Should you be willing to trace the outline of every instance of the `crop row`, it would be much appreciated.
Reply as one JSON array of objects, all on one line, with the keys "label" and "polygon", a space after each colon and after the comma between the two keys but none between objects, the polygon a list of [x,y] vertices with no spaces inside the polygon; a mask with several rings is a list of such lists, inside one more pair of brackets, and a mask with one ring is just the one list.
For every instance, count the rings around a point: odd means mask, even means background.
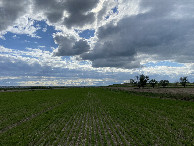
[{"label": "crop row", "polygon": [[[193,115],[194,111],[194,106],[193,102],[189,102],[157,99],[140,96],[119,91],[120,92],[110,91],[105,89],[95,88],[75,88],[73,89],[57,90],[45,91],[48,97],[48,100],[42,100],[43,102],[37,105],[37,110],[40,114],[0,134],[0,144],[5,145],[83,145],[183,145],[187,144],[190,145],[194,144],[193,138],[194,136],[194,119]],[[18,112],[25,108],[22,105]],[[40,107],[38,106],[44,104],[48,106]]]}]

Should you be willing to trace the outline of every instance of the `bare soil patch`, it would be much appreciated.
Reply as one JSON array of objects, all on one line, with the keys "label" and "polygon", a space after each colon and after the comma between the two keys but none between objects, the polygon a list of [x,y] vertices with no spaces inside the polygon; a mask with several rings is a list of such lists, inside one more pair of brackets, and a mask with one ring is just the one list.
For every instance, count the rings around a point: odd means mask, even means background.
[{"label": "bare soil patch", "polygon": [[190,100],[194,101],[194,88],[140,88],[140,89],[136,87],[108,87],[108,89],[120,90],[132,92],[146,93],[150,93],[163,95],[162,97],[164,97],[166,95],[167,98],[174,98],[182,100]]},{"label": "bare soil patch", "polygon": [[141,89],[134,87],[108,87],[114,89],[119,89],[129,91],[144,92],[159,93],[164,93],[179,94],[193,94],[194,96],[194,88],[139,88]]}]

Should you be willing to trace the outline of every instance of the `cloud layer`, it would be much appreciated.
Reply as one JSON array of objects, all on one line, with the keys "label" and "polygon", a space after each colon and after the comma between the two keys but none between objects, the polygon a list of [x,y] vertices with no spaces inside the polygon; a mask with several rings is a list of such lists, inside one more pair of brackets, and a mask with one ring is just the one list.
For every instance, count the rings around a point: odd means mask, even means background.
[{"label": "cloud layer", "polygon": [[46,2],[43,0],[35,0],[34,3],[34,8],[40,12],[42,12],[51,23],[53,23],[62,22],[66,27],[70,28],[74,26],[81,27],[87,24],[93,23],[95,20],[95,13],[91,12],[92,9],[96,7],[99,1],[100,0],[78,0],[80,1],[72,0],[47,0]]},{"label": "cloud layer", "polygon": [[72,36],[65,36],[59,35],[55,35],[54,40],[55,38],[55,42],[58,46],[58,48],[54,54],[56,56],[68,56],[81,55],[81,54],[86,52],[89,51],[90,47],[87,42],[88,41],[82,40],[84,39],[77,40]]},{"label": "cloud layer", "polygon": [[[71,0],[0,0],[0,38],[9,31],[15,35],[20,34],[27,35],[38,39],[38,33],[43,33],[40,28],[40,24],[44,25],[44,36],[50,32],[50,37],[56,44],[52,44],[50,39],[41,40],[49,43],[41,48],[41,43],[37,44],[37,48],[26,49],[25,52],[14,52],[14,49],[9,52],[0,52],[0,67],[3,75],[25,75],[25,73],[31,76],[35,75],[40,76],[49,76],[49,74],[56,76],[60,75],[64,72],[69,73],[68,77],[74,72],[73,76],[84,78],[81,74],[87,74],[89,80],[95,75],[100,72],[104,75],[96,77],[94,81],[98,81],[98,78],[105,78],[112,73],[110,71],[119,73],[116,77],[119,81],[126,80],[126,71],[133,74],[138,72],[152,74],[161,76],[160,72],[165,75],[172,75],[175,70],[179,73],[175,75],[193,75],[194,51],[194,1],[172,0],[126,0]],[[145,64],[151,62],[165,61],[183,63],[183,67],[146,67]],[[85,31],[93,31],[92,37],[85,37],[78,34]],[[0,51],[4,50],[4,44],[0,44]],[[40,48],[47,51],[41,52]],[[120,75],[125,75],[121,80]],[[82,71],[83,65],[86,71]],[[49,49],[49,44],[53,45]],[[50,27],[53,28],[52,32]]]},{"label": "cloud layer", "polygon": [[[99,27],[97,34],[98,40],[93,50],[88,53],[81,55],[82,59],[87,59],[92,61],[94,67],[112,67],[131,68],[140,67],[141,62],[143,62],[145,58],[141,58],[137,55],[143,54],[148,56],[154,60],[172,60],[178,62],[185,63],[189,63],[194,62],[193,56],[194,54],[193,48],[194,44],[192,40],[194,39],[194,19],[194,15],[193,11],[188,11],[188,8],[191,10],[190,5],[194,5],[194,2],[189,2],[189,4],[184,2],[178,1],[175,3],[171,1],[150,1],[148,2],[142,1],[140,8],[143,10],[147,10],[146,12],[122,18],[118,23],[111,22],[103,26]],[[181,16],[179,15],[181,10]],[[177,7],[179,8],[177,11]]]},{"label": "cloud layer", "polygon": [[0,3],[0,31],[7,29],[7,27],[11,25],[20,17],[24,15],[28,8],[29,4],[29,0],[1,0]]}]

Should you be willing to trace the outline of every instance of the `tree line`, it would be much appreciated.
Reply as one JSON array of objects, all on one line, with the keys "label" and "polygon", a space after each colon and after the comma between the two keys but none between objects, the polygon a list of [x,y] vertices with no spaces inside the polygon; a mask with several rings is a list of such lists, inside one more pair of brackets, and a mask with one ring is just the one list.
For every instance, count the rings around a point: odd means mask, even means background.
[{"label": "tree line", "polygon": [[[160,80],[159,82],[154,79],[149,80],[149,76],[146,76],[142,74],[143,75],[136,76],[136,78],[135,76],[136,80],[132,79],[130,79],[130,82],[135,85],[139,87],[140,88],[142,87],[143,88],[145,87],[148,82],[153,88],[158,84],[162,86],[162,87],[166,87],[169,83],[169,81],[167,80]],[[188,78],[186,77],[180,77],[180,84],[185,87],[186,87],[186,84],[189,83]]]}]

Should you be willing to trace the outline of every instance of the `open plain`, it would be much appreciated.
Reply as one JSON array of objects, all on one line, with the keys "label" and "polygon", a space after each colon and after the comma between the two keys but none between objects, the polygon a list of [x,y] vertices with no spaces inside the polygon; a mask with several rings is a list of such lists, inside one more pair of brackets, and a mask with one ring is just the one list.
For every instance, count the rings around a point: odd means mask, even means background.
[{"label": "open plain", "polygon": [[0,92],[0,145],[194,145],[194,102],[190,101],[172,100],[166,100],[158,98],[153,98],[147,97],[133,93],[124,92],[119,90],[112,90],[100,88],[71,88],[67,89],[43,90],[20,92]]}]

